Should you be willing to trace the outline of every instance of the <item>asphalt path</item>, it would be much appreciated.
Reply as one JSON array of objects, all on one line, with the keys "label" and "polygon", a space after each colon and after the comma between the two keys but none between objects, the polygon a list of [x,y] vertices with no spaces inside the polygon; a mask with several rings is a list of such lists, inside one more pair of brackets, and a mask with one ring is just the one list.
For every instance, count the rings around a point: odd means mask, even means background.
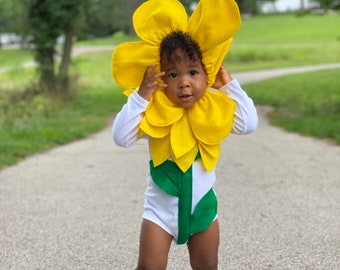
[{"label": "asphalt path", "polygon": [[[107,128],[89,137],[28,158],[13,166],[0,171],[0,269],[35,269],[69,270],[86,269],[115,269],[119,270],[134,269],[138,255],[138,244],[147,169],[147,144],[142,140],[128,150],[115,145],[111,138],[110,123]],[[254,133],[244,136],[230,135],[222,145],[222,152],[217,168],[217,180],[216,189],[219,199],[219,216],[221,239],[219,255],[220,269],[249,269],[253,270],[271,269],[336,270],[340,268],[340,148],[328,141],[315,139],[286,132],[268,123],[267,115],[270,108],[258,107],[260,125]],[[186,246],[173,245],[170,252],[168,270],[190,270]],[[300,69],[283,69],[233,74],[243,84],[254,80],[304,71]]]}]

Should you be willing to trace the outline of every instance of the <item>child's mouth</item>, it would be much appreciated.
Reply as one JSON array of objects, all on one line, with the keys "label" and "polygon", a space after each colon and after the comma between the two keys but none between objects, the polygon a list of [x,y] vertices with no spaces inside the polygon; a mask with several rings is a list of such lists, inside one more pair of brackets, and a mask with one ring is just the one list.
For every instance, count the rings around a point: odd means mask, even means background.
[{"label": "child's mouth", "polygon": [[178,97],[182,100],[182,101],[186,103],[190,101],[192,96],[193,95],[182,95]]}]

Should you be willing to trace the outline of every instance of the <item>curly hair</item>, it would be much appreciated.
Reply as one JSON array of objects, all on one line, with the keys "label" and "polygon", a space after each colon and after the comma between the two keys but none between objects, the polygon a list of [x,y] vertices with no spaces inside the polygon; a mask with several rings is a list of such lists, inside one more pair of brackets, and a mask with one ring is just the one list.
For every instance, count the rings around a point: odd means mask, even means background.
[{"label": "curly hair", "polygon": [[162,41],[160,45],[160,57],[161,57],[165,54],[169,62],[171,61],[171,57],[174,52],[178,49],[180,49],[187,55],[190,60],[196,62],[196,61],[200,61],[202,65],[204,70],[205,70],[205,68],[202,59],[202,53],[200,48],[198,44],[193,40],[189,34],[181,31],[174,31],[167,35]]}]

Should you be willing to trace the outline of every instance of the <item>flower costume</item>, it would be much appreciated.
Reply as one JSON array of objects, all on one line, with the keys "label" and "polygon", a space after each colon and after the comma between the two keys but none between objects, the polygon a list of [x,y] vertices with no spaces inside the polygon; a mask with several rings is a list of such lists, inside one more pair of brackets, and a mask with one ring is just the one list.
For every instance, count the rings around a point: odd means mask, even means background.
[{"label": "flower costume", "polygon": [[[112,57],[112,70],[115,81],[122,87],[135,89],[140,86],[146,68],[152,64],[160,61],[160,42],[169,34],[174,31],[187,32],[200,47],[202,54],[202,59],[207,75],[207,89],[204,95],[191,107],[186,109],[175,105],[168,98],[163,89],[156,90],[148,103],[131,90],[124,92],[130,95],[127,106],[133,103],[133,108],[125,108],[124,118],[119,115],[113,129],[114,134],[123,132],[117,129],[132,122],[136,122],[128,133],[133,133],[133,141],[146,135],[149,139],[150,159],[150,176],[146,198],[144,217],[158,224],[176,238],[179,245],[185,243],[192,234],[206,229],[217,216],[217,199],[212,186],[215,180],[214,168],[220,154],[220,145],[227,136],[233,130],[236,102],[233,98],[223,92],[213,91],[209,89],[212,85],[232,42],[232,36],[240,26],[240,14],[236,3],[232,0],[201,0],[189,20],[185,9],[178,0],[150,0],[143,3],[134,13],[133,20],[135,31],[142,41],[123,43],[116,48]],[[160,212],[165,212],[171,205],[178,208],[176,222],[173,229],[167,224],[172,222],[173,216],[159,220]],[[159,209],[151,209],[153,205],[161,205],[161,199],[151,202],[156,195],[161,197],[159,189],[170,197]],[[130,114],[135,110],[136,115]],[[196,182],[195,177],[201,178]],[[198,186],[203,184],[204,188]]]}]

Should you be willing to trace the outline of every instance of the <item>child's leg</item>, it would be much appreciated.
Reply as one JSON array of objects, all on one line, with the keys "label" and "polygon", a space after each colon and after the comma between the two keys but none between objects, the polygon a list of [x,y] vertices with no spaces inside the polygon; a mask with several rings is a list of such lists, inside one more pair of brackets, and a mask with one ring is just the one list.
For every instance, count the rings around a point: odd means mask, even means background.
[{"label": "child's leg", "polygon": [[140,239],[139,258],[137,270],[141,270],[145,269],[150,270],[165,270],[167,265],[168,255],[172,240],[172,236],[156,224],[148,220],[144,219],[142,223]]},{"label": "child's leg", "polygon": [[202,270],[200,269],[209,270],[216,270],[218,266],[218,257],[219,235],[219,227],[218,222],[216,219],[206,230],[195,234],[191,236],[189,240],[187,245],[189,250],[191,267],[195,270]]}]

